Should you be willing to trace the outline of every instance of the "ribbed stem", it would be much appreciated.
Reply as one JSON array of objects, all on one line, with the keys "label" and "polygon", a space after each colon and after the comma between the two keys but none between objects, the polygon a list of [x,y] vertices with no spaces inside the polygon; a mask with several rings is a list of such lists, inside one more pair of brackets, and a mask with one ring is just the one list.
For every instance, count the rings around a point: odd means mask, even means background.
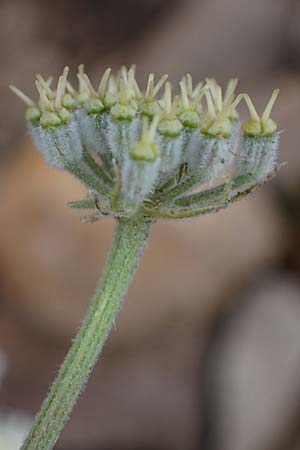
[{"label": "ribbed stem", "polygon": [[86,383],[88,377],[97,360],[118,312],[123,298],[126,293],[145,246],[150,230],[150,223],[146,223],[144,219],[135,217],[129,220],[121,220],[117,223],[113,243],[101,281],[96,291],[94,298],[80,329],[63,363],[46,399],[43,404],[30,432],[22,447],[22,450],[48,450],[52,449],[75,404],[78,397]]}]

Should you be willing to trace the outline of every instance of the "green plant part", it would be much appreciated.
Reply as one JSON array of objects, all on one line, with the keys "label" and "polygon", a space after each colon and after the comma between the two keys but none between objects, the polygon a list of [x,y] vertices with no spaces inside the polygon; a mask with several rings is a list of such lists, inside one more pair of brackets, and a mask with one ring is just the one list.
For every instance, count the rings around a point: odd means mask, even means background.
[{"label": "green plant part", "polygon": [[273,136],[277,129],[277,125],[270,117],[271,112],[274,104],[277,98],[280,91],[277,88],[273,93],[261,117],[260,118],[249,96],[245,95],[244,97],[250,112],[251,116],[251,120],[245,124],[245,132],[247,136],[254,137],[263,137],[261,136],[269,137]]},{"label": "green plant part", "polygon": [[[277,157],[279,142],[276,123],[269,117],[279,90],[274,91],[261,117],[257,113],[249,96],[245,94],[235,95],[237,79],[230,80],[223,96],[221,87],[211,78],[194,86],[189,73],[180,81],[180,94],[172,98],[171,85],[164,74],[155,84],[154,74],[150,74],[145,92],[139,87],[135,77],[135,67],[123,68],[114,76],[108,68],[101,78],[96,90],[80,65],[78,72],[78,88],[76,89],[67,81],[68,71],[67,66],[59,78],[55,91],[51,87],[51,79],[46,80],[37,74],[36,86],[40,97],[37,105],[17,88],[10,86],[13,91],[27,106],[26,118],[32,138],[38,150],[53,167],[68,171],[87,187],[87,198],[69,202],[69,207],[79,211],[83,221],[94,222],[106,215],[116,220],[116,229],[110,254],[92,304],[23,446],[23,450],[49,450],[53,448],[99,355],[115,319],[144,249],[153,224],[160,219],[187,219],[218,211],[247,196],[274,176],[278,170]],[[251,120],[242,128],[236,108],[243,98],[250,109]],[[165,90],[161,98],[156,97],[164,85]]]}]

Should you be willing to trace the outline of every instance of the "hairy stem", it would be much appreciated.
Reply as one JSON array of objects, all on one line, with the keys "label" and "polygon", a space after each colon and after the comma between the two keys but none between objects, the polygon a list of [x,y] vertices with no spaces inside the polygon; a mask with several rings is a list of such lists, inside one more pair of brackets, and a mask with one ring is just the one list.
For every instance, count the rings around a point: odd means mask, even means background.
[{"label": "hairy stem", "polygon": [[112,178],[107,173],[105,169],[103,164],[101,165],[98,164],[90,153],[85,149],[83,151],[83,160],[87,165],[94,173],[98,179],[102,180],[104,184],[109,185],[107,186],[112,186]]},{"label": "hairy stem", "polygon": [[52,449],[75,404],[78,397],[86,383],[88,377],[99,356],[104,343],[114,322],[122,301],[138,264],[149,235],[151,225],[139,216],[126,220],[119,220],[116,226],[115,234],[112,246],[104,272],[88,312],[50,390],[49,394],[44,402],[29,434],[23,445],[21,450],[48,450]]},{"label": "hairy stem", "polygon": [[189,207],[175,207],[177,206],[169,207],[165,207],[158,209],[145,208],[145,210],[148,214],[157,219],[186,219],[206,214],[213,213],[217,212],[228,207],[231,203],[235,203],[253,192],[259,187],[261,186],[261,183],[254,183],[248,187],[243,190],[236,192],[231,195],[228,195],[227,199],[223,198],[219,199],[214,203],[208,205],[202,206],[204,205]]}]

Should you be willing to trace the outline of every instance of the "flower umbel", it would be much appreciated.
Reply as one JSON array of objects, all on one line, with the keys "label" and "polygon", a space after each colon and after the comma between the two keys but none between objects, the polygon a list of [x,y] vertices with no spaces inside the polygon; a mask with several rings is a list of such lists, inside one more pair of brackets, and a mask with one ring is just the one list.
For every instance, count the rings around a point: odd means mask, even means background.
[{"label": "flower umbel", "polygon": [[[277,168],[276,160],[279,141],[275,122],[269,117],[279,91],[274,91],[260,118],[248,94],[235,95],[237,79],[230,80],[223,96],[221,88],[214,79],[207,79],[194,87],[190,74],[185,75],[180,82],[180,93],[172,97],[171,85],[164,74],[156,83],[150,73],[145,91],[140,88],[136,80],[134,65],[129,70],[124,66],[114,75],[107,68],[100,79],[98,88],[94,88],[82,65],[78,69],[78,88],[74,88],[67,80],[69,69],[65,68],[57,83],[56,89],[52,89],[52,77],[46,80],[39,73],[35,82],[40,98],[36,103],[15,87],[10,87],[27,105],[26,118],[34,143],[47,161],[56,168],[65,169],[81,180],[88,189],[88,199],[69,203],[72,208],[95,210],[90,218],[94,220],[104,215],[110,215],[116,218],[128,218],[140,211],[149,218],[186,218],[218,210],[249,193],[273,175]],[[246,101],[252,119],[242,127],[236,109],[241,100]],[[210,187],[195,193],[189,193],[208,182]],[[163,96],[157,97],[164,84]]]},{"label": "flower umbel", "polygon": [[[33,141],[46,160],[54,167],[67,170],[87,187],[87,198],[69,203],[70,207],[84,211],[84,220],[93,221],[107,215],[116,218],[116,231],[105,269],[91,305],[28,436],[21,450],[51,450],[55,443],[97,359],[115,319],[146,244],[153,223],[159,219],[183,219],[217,211],[247,195],[274,175],[278,167],[276,162],[279,139],[275,122],[269,117],[279,90],[274,91],[261,117],[257,113],[249,96],[245,94],[235,95],[237,79],[230,80],[224,94],[214,78],[193,86],[191,74],[184,75],[180,83],[180,93],[174,96],[166,75],[155,81],[154,74],[150,74],[145,91],[140,88],[135,77],[135,66],[128,69],[123,67],[114,75],[107,68],[95,89],[81,64],[78,71],[78,89],[74,88],[67,80],[69,69],[65,68],[57,83],[56,89],[52,89],[52,78],[45,79],[38,73],[36,81],[39,98],[37,104],[15,87],[10,87],[27,106],[26,118]],[[243,128],[236,107],[244,99],[250,111],[251,119]],[[157,96],[164,86],[162,97]]]}]

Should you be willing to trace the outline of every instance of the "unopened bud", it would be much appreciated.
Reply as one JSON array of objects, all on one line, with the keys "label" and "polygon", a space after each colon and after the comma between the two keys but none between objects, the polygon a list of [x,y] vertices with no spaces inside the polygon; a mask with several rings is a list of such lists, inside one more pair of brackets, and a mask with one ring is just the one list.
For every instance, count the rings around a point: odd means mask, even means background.
[{"label": "unopened bud", "polygon": [[74,109],[76,105],[76,101],[74,97],[69,93],[66,93],[62,99],[62,106],[67,109],[70,110]]},{"label": "unopened bud", "polygon": [[60,108],[57,112],[58,115],[61,120],[62,123],[68,123],[70,120],[71,116],[69,112],[66,108]]},{"label": "unopened bud", "polygon": [[118,103],[111,108],[111,114],[113,119],[116,120],[132,120],[136,115],[137,111],[135,107],[130,105],[129,104],[125,105]]},{"label": "unopened bud", "polygon": [[197,128],[199,125],[199,116],[196,111],[183,111],[179,116],[179,118],[183,125],[190,128]]},{"label": "unopened bud", "polygon": [[216,120],[212,122],[211,126],[207,129],[206,134],[213,137],[222,137],[227,138],[231,136],[232,128],[232,126],[230,120],[225,118],[226,119],[222,118],[223,119],[216,119]]},{"label": "unopened bud", "polygon": [[34,124],[39,122],[42,113],[41,110],[36,106],[31,106],[26,110],[26,114],[25,116],[27,121],[29,121]]},{"label": "unopened bud", "polygon": [[144,102],[141,107],[142,113],[144,115],[150,118],[151,119],[157,114],[159,114],[161,110],[161,108],[158,102],[156,101],[147,101],[149,102]]},{"label": "unopened bud", "polygon": [[57,113],[50,111],[44,111],[41,116],[40,121],[42,128],[55,127],[61,125],[62,122],[60,118]]},{"label": "unopened bud", "polygon": [[173,119],[169,120],[164,120],[160,122],[158,128],[158,132],[163,135],[169,137],[177,137],[180,133],[183,127],[181,123],[178,119]]},{"label": "unopened bud", "polygon": [[257,137],[262,135],[262,125],[260,120],[251,119],[251,120],[246,123],[244,127],[244,131],[247,136],[252,137]]},{"label": "unopened bud", "polygon": [[84,107],[88,114],[98,114],[104,111],[105,108],[101,100],[96,98],[90,98],[84,103]]},{"label": "unopened bud", "polygon": [[135,144],[134,145],[131,150],[130,153],[131,158],[136,161],[152,162],[156,160],[160,153],[159,149],[155,142],[146,140],[147,141],[141,140]]},{"label": "unopened bud", "polygon": [[266,120],[262,120],[262,125],[263,135],[267,137],[274,135],[277,129],[277,125],[272,118],[267,118]]}]

